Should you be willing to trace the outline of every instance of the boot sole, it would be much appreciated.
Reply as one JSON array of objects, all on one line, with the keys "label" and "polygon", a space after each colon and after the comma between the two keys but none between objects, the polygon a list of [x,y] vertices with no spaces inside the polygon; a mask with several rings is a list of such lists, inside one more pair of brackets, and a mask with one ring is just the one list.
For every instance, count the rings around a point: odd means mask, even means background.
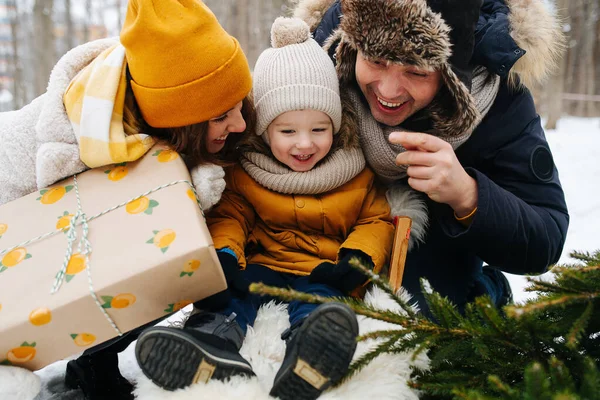
[{"label": "boot sole", "polygon": [[249,363],[238,354],[234,354],[202,342],[179,329],[159,327],[152,327],[141,334],[136,345],[135,353],[138,364],[145,375],[157,385],[167,390],[174,390],[184,388],[192,384],[201,382],[206,383],[211,379],[224,380],[232,376],[241,375],[249,377],[255,376]]},{"label": "boot sole", "polygon": [[306,320],[295,334],[299,335],[298,342],[290,355],[294,359],[275,379],[270,395],[283,400],[310,400],[317,399],[324,390],[340,382],[346,373],[356,349],[358,332],[358,324],[354,312],[347,306],[340,303],[327,303],[327,305],[315,310]]}]

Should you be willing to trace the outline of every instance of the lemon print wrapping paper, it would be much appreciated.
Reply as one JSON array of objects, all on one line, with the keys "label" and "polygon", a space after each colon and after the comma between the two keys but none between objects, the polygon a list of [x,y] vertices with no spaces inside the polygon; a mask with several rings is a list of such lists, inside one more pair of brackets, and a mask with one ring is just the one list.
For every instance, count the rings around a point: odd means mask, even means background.
[{"label": "lemon print wrapping paper", "polygon": [[119,181],[123,179],[127,176],[128,172],[127,163],[125,162],[123,163],[115,164],[112,168],[104,171],[107,175],[108,179],[114,182]]},{"label": "lemon print wrapping paper", "polygon": [[[71,178],[0,207],[0,338],[0,363],[17,365],[34,370],[103,342],[118,334],[103,313],[107,313],[120,331],[125,332],[227,288],[203,215],[187,183],[171,183],[191,180],[181,157],[165,147],[156,147],[136,162],[90,170],[77,176],[77,187]],[[71,231],[71,223],[81,221],[77,205],[77,191],[83,211],[89,219],[87,238],[91,246],[89,257],[89,270],[99,306],[90,294],[85,246],[78,247],[84,233],[81,224]],[[69,237],[73,237],[72,252],[67,260],[64,281],[56,293],[50,294],[56,275],[64,264]],[[34,241],[49,232],[55,234]]]},{"label": "lemon print wrapping paper", "polygon": [[169,304],[168,303],[168,307],[163,311],[166,313],[170,313],[178,311],[185,307],[193,302],[192,300],[186,299],[187,300],[182,300],[175,303]]},{"label": "lemon print wrapping paper", "polygon": [[21,366],[26,363],[33,361],[36,355],[37,351],[35,347],[36,343],[34,342],[30,343],[24,342],[19,346],[11,349],[6,352],[6,357],[4,360],[0,361],[0,365],[12,365]]},{"label": "lemon print wrapping paper", "polygon": [[65,185],[63,186],[59,186],[48,189],[44,189],[39,192],[39,197],[35,200],[39,200],[41,204],[50,205],[56,203],[62,199],[65,195],[73,189],[73,185]]},{"label": "lemon print wrapping paper", "polygon": [[191,277],[194,273],[200,266],[201,265],[201,261],[200,260],[192,259],[185,263],[183,269],[180,273],[180,277],[189,276]]},{"label": "lemon print wrapping paper", "polygon": [[153,151],[153,156],[157,157],[157,160],[162,163],[166,163],[174,160],[178,158],[178,154],[175,152],[171,150],[158,150],[154,152]]},{"label": "lemon print wrapping paper", "polygon": [[56,229],[59,229],[65,232],[68,230],[71,220],[74,216],[74,214],[70,214],[68,211],[64,211],[62,215],[58,217],[58,220],[56,224]]},{"label": "lemon print wrapping paper", "polygon": [[33,257],[28,253],[26,248],[22,247],[17,247],[9,251],[5,252],[0,261],[0,273],[10,268],[14,267],[18,265],[23,261]]},{"label": "lemon print wrapping paper", "polygon": [[44,307],[38,308],[32,311],[29,315],[29,322],[35,326],[40,326],[48,324],[52,321],[52,314],[50,309]]},{"label": "lemon print wrapping paper", "polygon": [[73,340],[74,344],[81,347],[87,347],[93,344],[96,340],[96,336],[90,333],[80,333],[78,334],[70,334],[70,336]]}]

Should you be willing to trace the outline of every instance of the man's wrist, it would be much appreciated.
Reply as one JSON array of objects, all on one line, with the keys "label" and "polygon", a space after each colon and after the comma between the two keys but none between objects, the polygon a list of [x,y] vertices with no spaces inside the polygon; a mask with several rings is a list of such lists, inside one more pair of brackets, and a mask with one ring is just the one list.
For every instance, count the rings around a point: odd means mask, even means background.
[{"label": "man's wrist", "polygon": [[457,218],[462,218],[472,214],[477,207],[478,203],[478,191],[477,182],[474,178],[467,174],[466,183],[461,191],[462,195],[460,199],[454,204],[449,204],[452,208]]}]

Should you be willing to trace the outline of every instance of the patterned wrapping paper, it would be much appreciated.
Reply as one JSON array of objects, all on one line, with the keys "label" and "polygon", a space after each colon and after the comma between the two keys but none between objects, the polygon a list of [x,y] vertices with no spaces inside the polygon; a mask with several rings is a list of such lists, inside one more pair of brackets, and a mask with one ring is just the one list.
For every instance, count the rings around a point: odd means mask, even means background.
[{"label": "patterned wrapping paper", "polygon": [[[191,181],[187,168],[178,154],[158,145],[138,161],[90,170],[66,180],[7,204],[0,206],[0,364],[16,365],[35,370],[110,339],[118,334],[101,310],[106,312],[123,333],[177,310],[190,303],[225,289],[226,283],[205,221],[190,185],[184,182],[161,188],[136,200],[131,200],[147,192],[179,180]],[[71,220],[78,214],[77,191],[83,211],[89,219],[120,204],[126,204],[88,221],[88,237],[91,248],[89,262],[92,284],[100,304],[91,296],[84,247],[77,249],[85,232],[82,225],[75,227],[76,235],[62,285],[56,293],[50,294],[57,275],[63,265],[68,246]],[[35,240],[40,236],[58,230],[53,236]]]}]

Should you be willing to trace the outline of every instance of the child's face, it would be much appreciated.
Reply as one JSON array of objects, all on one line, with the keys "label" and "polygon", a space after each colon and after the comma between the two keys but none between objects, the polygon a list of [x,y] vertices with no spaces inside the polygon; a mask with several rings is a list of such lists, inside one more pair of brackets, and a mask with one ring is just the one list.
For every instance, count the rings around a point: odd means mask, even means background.
[{"label": "child's face", "polygon": [[294,171],[300,172],[309,171],[321,160],[327,155],[332,145],[333,137],[333,125],[329,116],[321,111],[311,110],[297,110],[283,113],[271,122],[266,131],[268,136],[271,150],[277,160],[286,165]]},{"label": "child's face", "polygon": [[242,102],[239,102],[236,106],[222,115],[208,121],[207,144],[207,151],[212,154],[217,153],[224,147],[227,137],[231,133],[242,133],[246,128],[246,124],[241,112],[242,108]]}]

